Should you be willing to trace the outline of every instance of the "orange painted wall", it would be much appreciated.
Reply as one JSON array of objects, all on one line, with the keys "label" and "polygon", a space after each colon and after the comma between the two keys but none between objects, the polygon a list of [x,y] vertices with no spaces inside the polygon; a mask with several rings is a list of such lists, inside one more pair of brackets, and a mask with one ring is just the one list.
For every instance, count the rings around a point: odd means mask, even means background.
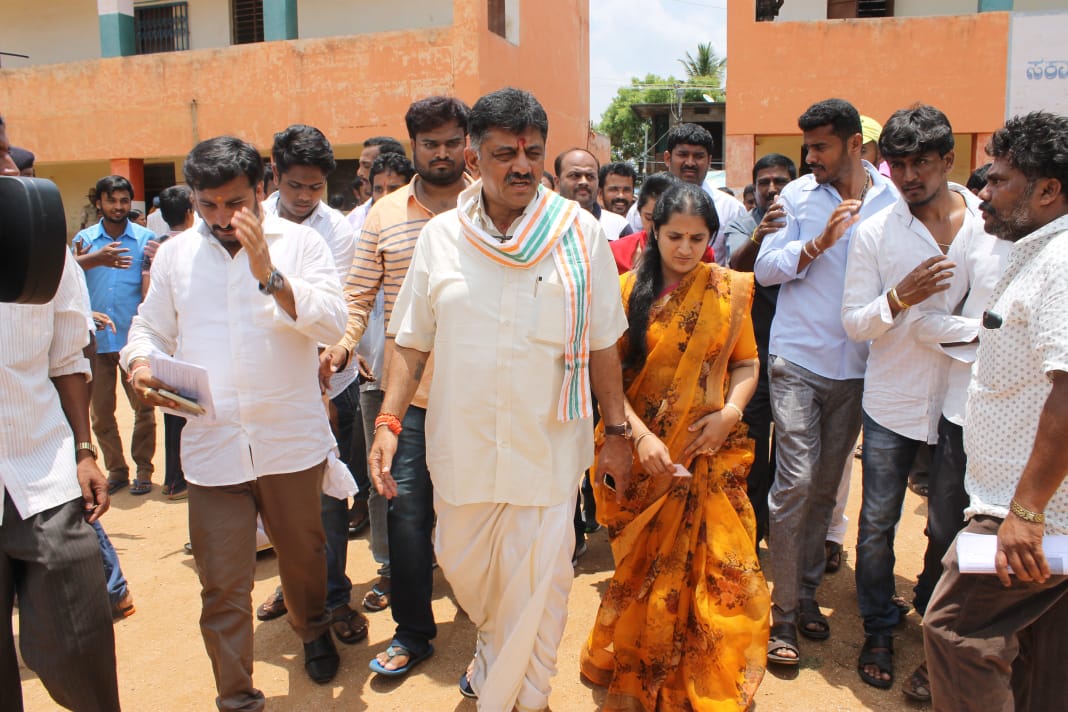
[{"label": "orange painted wall", "polygon": [[956,133],[990,133],[1003,123],[1006,92],[1009,14],[1001,12],[951,16],[800,22],[755,22],[755,0],[733,0],[728,5],[728,105],[727,124],[730,182],[749,171],[752,164],[736,165],[745,149],[742,137],[765,134],[798,134],[796,119],[811,103],[833,96],[849,100],[862,112],[883,122],[893,111],[917,102],[931,103],[946,112]]}]

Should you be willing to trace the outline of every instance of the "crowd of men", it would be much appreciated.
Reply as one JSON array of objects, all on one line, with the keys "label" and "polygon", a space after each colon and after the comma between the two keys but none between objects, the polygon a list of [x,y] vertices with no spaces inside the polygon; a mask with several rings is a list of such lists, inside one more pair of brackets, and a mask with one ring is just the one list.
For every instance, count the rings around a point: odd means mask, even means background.
[{"label": "crowd of men", "polygon": [[[931,444],[926,552],[912,603],[924,617],[926,660],[901,686],[907,695],[941,709],[1058,709],[1061,636],[1068,619],[1068,576],[1050,570],[1042,535],[1068,533],[1068,376],[1068,118],[1041,112],[1012,119],[992,137],[985,177],[972,191],[948,180],[957,159],[950,120],[932,105],[900,109],[881,126],[841,99],[820,100],[801,115],[802,173],[790,157],[771,153],[756,161],[744,203],[706,183],[714,138],[700,126],[681,123],[666,135],[665,171],[642,181],[628,163],[605,164],[581,147],[561,152],[546,171],[546,112],[530,93],[505,88],[468,105],[453,96],[414,101],[405,117],[412,158],[394,137],[365,141],[348,216],[323,202],[336,162],[328,137],[314,127],[296,124],[276,133],[268,164],[245,140],[223,136],[200,142],[183,163],[185,183],[161,192],[155,233],[129,219],[134,188],[123,176],[104,176],[92,191],[100,220],[77,233],[56,299],[41,307],[0,305],[5,406],[0,429],[0,596],[7,616],[18,593],[24,658],[57,702],[72,709],[118,710],[111,618],[133,613],[132,597],[98,519],[119,489],[140,496],[153,490],[156,406],[166,408],[164,495],[188,500],[190,545],[202,587],[201,630],[215,677],[219,710],[262,710],[265,698],[253,683],[252,589],[259,527],[277,552],[281,585],[255,611],[262,621],[285,615],[303,644],[307,674],[318,683],[333,680],[341,660],[333,640],[352,645],[367,638],[366,611],[390,610],[397,626],[389,646],[368,661],[377,675],[401,678],[434,653],[433,568],[438,564],[478,633],[458,688],[486,711],[546,709],[575,563],[597,525],[588,486],[608,471],[623,488],[631,460],[616,342],[626,329],[616,276],[641,258],[657,196],[675,181],[706,186],[721,220],[705,258],[756,276],[751,314],[763,369],[744,418],[756,447],[748,488],[773,587],[768,663],[796,667],[803,658],[798,636],[820,642],[833,634],[816,596],[824,574],[838,566],[853,451],[862,432],[862,500],[856,551],[856,592],[865,635],[856,668],[862,681],[882,689],[895,683],[893,631],[908,608],[894,586],[894,539],[916,454]],[[212,416],[187,416],[153,368],[158,353],[196,364],[210,373]],[[368,525],[378,579],[355,607],[346,570],[348,539]],[[955,540],[961,530],[996,538],[995,575],[961,572]],[[133,412],[131,475],[115,416],[119,383]],[[3,690],[20,690],[10,627],[0,651]],[[594,410],[606,425],[598,472],[591,472]],[[7,137],[0,120],[0,169],[17,174]]]}]

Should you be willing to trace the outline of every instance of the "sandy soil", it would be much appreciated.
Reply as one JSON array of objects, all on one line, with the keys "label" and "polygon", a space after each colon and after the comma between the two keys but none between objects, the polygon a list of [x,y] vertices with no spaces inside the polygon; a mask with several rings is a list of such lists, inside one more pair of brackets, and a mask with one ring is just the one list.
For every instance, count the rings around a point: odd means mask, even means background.
[{"label": "sandy soil", "polygon": [[[214,709],[214,682],[198,629],[199,587],[192,558],[182,550],[187,538],[186,502],[169,502],[159,491],[162,474],[162,422],[160,418],[156,486],[151,494],[135,498],[123,489],[102,521],[118,552],[136,602],[136,614],[116,624],[118,672],[123,708],[129,712],[161,712]],[[471,655],[475,628],[456,604],[441,572],[436,570],[433,607],[438,626],[435,655],[400,682],[380,679],[368,670],[368,661],[389,643],[394,626],[389,610],[370,614],[370,639],[352,646],[338,645],[343,662],[334,683],[322,687],[311,682],[304,672],[301,646],[284,619],[255,624],[255,682],[267,697],[269,711],[334,710],[388,712],[474,712],[475,702],[462,698],[455,686]],[[896,634],[896,682],[889,692],[872,688],[858,679],[855,662],[863,640],[853,583],[855,524],[860,502],[860,460],[855,461],[849,510],[850,525],[846,540],[847,562],[837,574],[827,577],[819,596],[832,625],[832,639],[820,643],[801,639],[802,657],[800,668],[786,674],[770,668],[758,693],[758,710],[887,711],[923,709],[902,696],[901,685],[922,658],[920,620],[913,611]],[[592,535],[588,552],[578,566],[570,598],[569,619],[560,650],[551,703],[554,712],[585,712],[599,709],[603,692],[580,679],[577,659],[613,564],[604,531]],[[911,587],[923,563],[925,501],[909,492],[897,538],[897,590],[911,600]],[[376,580],[366,533],[349,544],[348,573],[354,584],[353,600],[357,603]],[[37,679],[24,665],[21,669],[26,709],[31,712],[58,709]],[[274,555],[261,553],[252,603],[259,604],[279,582]],[[130,432],[129,412],[119,414],[124,435]]]}]

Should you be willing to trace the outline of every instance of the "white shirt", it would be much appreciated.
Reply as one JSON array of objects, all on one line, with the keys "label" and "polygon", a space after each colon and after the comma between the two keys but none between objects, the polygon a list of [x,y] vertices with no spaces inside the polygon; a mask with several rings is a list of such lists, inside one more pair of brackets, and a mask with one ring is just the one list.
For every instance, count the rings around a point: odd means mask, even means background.
[{"label": "white shirt", "polygon": [[[25,519],[80,497],[81,491],[77,478],[74,437],[51,378],[79,373],[89,377],[90,366],[82,351],[89,341],[89,299],[82,272],[69,252],[65,251],[64,269],[56,295],[50,302],[40,305],[0,303],[0,393],[4,394],[0,407],[0,504],[7,492],[21,517]],[[4,513],[0,505],[0,523]]]},{"label": "white shirt", "polygon": [[[300,224],[315,230],[325,241],[333,256],[337,270],[340,287],[344,288],[353,260],[356,242],[356,234],[352,226],[343,214],[320,201],[312,211]],[[331,376],[328,397],[333,398],[340,394],[357,378],[358,372],[356,359],[350,359],[345,368]],[[281,218],[278,210],[279,192],[275,191],[261,204],[267,214]]]},{"label": "white shirt", "polygon": [[263,226],[274,266],[285,276],[294,293],[297,317],[293,321],[271,296],[263,295],[249,270],[247,254],[243,249],[232,258],[204,224],[162,244],[154,261],[150,289],[132,325],[129,342],[121,354],[122,365],[156,350],[204,367],[208,372],[216,419],[189,418],[182,437],[182,462],[187,481],[204,486],[240,484],[268,474],[299,472],[325,460],[335,442],[328,423],[317,380],[317,343],[337,343],[343,332],[347,314],[334,262],[324,240],[309,228],[266,215]]},{"label": "white shirt", "polygon": [[[871,342],[864,378],[863,407],[865,412],[881,426],[909,439],[937,443],[937,422],[941,413],[949,358],[919,342],[912,331],[913,311],[903,309],[895,318],[891,314],[888,292],[922,262],[943,252],[925,225],[911,213],[904,199],[899,199],[859,225],[850,241],[841,312],[843,327],[851,340]],[[950,183],[949,189],[965,199],[965,218],[953,242],[971,234],[984,232],[978,199],[962,186]]]},{"label": "white shirt", "polygon": [[359,205],[349,212],[346,218],[350,225],[357,234],[361,231],[366,218],[373,203],[373,199],[369,199],[363,203]]},{"label": "white shirt", "polygon": [[619,215],[604,208],[600,210],[599,222],[608,240],[613,241],[619,238],[622,231],[628,227],[627,219],[623,216]]},{"label": "white shirt", "polygon": [[[719,220],[719,227],[710,244],[713,248],[716,263],[722,266],[728,266],[729,258],[729,252],[726,245],[726,226],[735,220],[745,216],[748,212],[741,201],[711,185],[704,183],[702,187],[712,200]],[[644,230],[638,210],[637,200],[628,210],[626,218],[632,229],[636,232]]]},{"label": "white shirt", "polygon": [[987,234],[980,229],[958,235],[949,249],[948,258],[956,265],[949,289],[934,295],[912,309],[914,313],[912,328],[915,338],[929,347],[950,356],[945,397],[943,401],[942,414],[948,421],[963,427],[967,395],[977,348],[976,338],[979,331],[981,318],[996,284],[1005,268],[1012,243]]},{"label": "white shirt", "polygon": [[[980,330],[978,354],[966,409],[964,444],[968,457],[965,486],[972,500],[965,517],[982,514],[1003,518],[1034,446],[1040,414],[1051,391],[1050,374],[1068,370],[1068,215],[1048,224],[1012,245],[1006,270],[996,287],[988,310],[1001,317],[1001,328]],[[1068,534],[1068,482],[1062,482],[1045,508],[1046,534]]]},{"label": "white shirt", "polygon": [[[592,418],[561,422],[556,417],[563,379],[565,328],[564,287],[551,254],[526,270],[502,266],[485,257],[462,236],[456,209],[434,217],[423,229],[386,333],[396,333],[396,344],[434,354],[435,368],[429,396],[426,429],[427,461],[436,493],[451,505],[493,502],[530,506],[552,506],[573,497],[582,473],[594,461]],[[590,351],[613,347],[627,327],[614,260],[598,221],[586,211],[579,211],[578,221],[589,248],[591,262]],[[477,207],[472,218],[491,234],[501,234]],[[461,203],[482,186],[479,181],[460,194]]]}]

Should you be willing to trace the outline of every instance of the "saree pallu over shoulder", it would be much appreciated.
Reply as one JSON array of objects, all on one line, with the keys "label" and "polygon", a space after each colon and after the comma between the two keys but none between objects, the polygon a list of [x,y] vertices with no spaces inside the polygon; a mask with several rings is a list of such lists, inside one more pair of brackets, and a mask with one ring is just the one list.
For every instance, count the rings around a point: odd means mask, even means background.
[{"label": "saree pallu over shoulder", "polygon": [[[740,422],[715,453],[698,455],[686,464],[693,478],[652,477],[642,472],[636,456],[631,481],[620,502],[601,487],[595,488],[599,520],[608,527],[617,567],[580,660],[582,675],[608,688],[604,711],[737,710],[748,707],[765,671],[770,596],[755,554],[755,520],[746,495],[746,478],[753,459],[753,444]],[[669,450],[676,463],[692,435],[687,428],[702,416],[722,409],[729,386],[729,365],[735,350],[749,351],[753,331],[744,329],[752,299],[753,276],[702,263],[652,309],[647,337],[648,357],[641,371],[623,373],[627,396],[636,413]],[[629,303],[635,275],[622,276],[624,305]],[[626,337],[620,341],[621,352],[626,348]]]}]

